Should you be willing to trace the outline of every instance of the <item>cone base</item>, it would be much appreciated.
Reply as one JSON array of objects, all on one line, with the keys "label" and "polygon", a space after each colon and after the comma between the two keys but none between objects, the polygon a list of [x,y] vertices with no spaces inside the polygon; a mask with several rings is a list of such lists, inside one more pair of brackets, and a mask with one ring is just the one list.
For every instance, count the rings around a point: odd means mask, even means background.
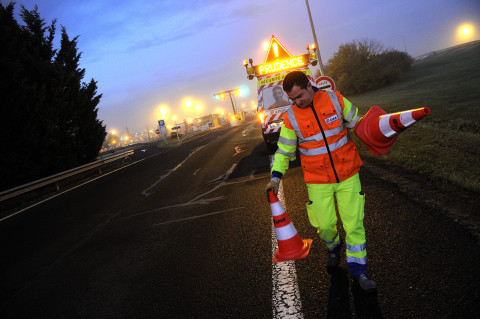
[{"label": "cone base", "polygon": [[282,254],[277,248],[277,250],[273,258],[272,257],[273,262],[277,263],[282,262],[293,260],[297,260],[302,259],[308,256],[312,243],[312,239],[302,239],[303,246],[302,244],[302,246],[299,250],[289,254]]},{"label": "cone base", "polygon": [[367,113],[354,128],[354,132],[357,136],[370,151],[375,155],[383,155],[388,153],[392,146],[397,136],[390,138],[383,136],[378,127],[378,120],[380,116],[387,114],[384,110],[377,106],[372,106]]}]

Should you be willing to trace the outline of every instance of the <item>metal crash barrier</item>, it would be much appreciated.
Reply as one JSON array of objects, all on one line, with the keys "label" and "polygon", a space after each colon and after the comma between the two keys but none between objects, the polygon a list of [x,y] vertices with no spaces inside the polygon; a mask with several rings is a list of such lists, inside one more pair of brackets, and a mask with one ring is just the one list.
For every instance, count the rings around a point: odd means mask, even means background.
[{"label": "metal crash barrier", "polygon": [[[39,188],[59,181],[86,171],[94,169],[98,167],[100,174],[101,172],[101,165],[126,157],[135,153],[131,150],[103,159],[75,168],[41,179],[22,185],[13,188],[2,192],[0,192],[0,201],[1,201],[23,194],[27,192],[35,190]],[[57,183],[57,191],[59,191],[59,186]]]}]

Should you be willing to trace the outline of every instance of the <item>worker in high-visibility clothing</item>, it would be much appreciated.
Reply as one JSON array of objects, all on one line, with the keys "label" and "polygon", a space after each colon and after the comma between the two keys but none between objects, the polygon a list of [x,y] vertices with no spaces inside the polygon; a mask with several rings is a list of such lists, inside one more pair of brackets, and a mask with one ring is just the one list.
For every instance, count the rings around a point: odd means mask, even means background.
[{"label": "worker in high-visibility clothing", "polygon": [[300,71],[291,71],[283,80],[283,89],[294,104],[285,112],[272,168],[272,178],[265,191],[273,190],[277,194],[281,178],[287,169],[290,161],[294,161],[298,147],[305,181],[307,185],[309,200],[306,207],[309,220],[313,227],[317,228],[320,238],[328,249],[327,266],[330,270],[338,265],[340,258],[339,254],[343,241],[337,230],[337,219],[335,209],[335,198],[346,235],[346,251],[347,267],[353,278],[364,291],[376,291],[375,283],[366,275],[367,258],[365,232],[363,224],[365,196],[361,188],[359,172],[362,162],[348,130],[353,128],[361,118],[356,107],[338,92],[325,91],[319,90],[311,84],[306,75]]}]

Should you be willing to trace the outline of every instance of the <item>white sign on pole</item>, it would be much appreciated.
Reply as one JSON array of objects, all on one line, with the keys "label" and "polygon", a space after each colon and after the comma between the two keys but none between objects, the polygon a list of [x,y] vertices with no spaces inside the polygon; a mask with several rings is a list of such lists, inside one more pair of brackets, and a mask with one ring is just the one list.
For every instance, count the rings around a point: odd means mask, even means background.
[{"label": "white sign on pole", "polygon": [[160,131],[163,135],[167,135],[167,129],[165,123],[165,121],[163,120],[158,120],[159,127]]},{"label": "white sign on pole", "polygon": [[327,76],[322,76],[318,78],[317,78],[315,82],[318,89],[323,90],[327,90],[334,91],[335,89],[335,84],[332,78],[331,78]]}]

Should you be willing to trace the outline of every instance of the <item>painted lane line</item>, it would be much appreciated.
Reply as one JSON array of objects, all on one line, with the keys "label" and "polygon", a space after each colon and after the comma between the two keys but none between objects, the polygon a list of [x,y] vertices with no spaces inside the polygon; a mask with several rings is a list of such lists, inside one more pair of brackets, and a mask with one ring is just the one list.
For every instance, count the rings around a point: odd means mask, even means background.
[{"label": "painted lane line", "polygon": [[233,149],[235,150],[235,154],[231,157],[234,157],[239,154],[245,151],[239,146],[237,146]]},{"label": "painted lane line", "polygon": [[167,173],[163,175],[160,176],[158,180],[153,183],[153,184],[146,189],[142,191],[142,195],[147,196],[151,195],[153,193],[148,192],[149,190],[153,188],[161,181],[170,175],[170,174],[174,172],[179,168],[193,155],[197,152],[201,150],[202,148],[206,146],[207,145],[202,145],[204,146],[201,146],[192,151],[183,161],[171,170],[167,171]]},{"label": "painted lane line", "polygon": [[192,201],[190,201],[186,203],[177,204],[166,206],[160,207],[150,210],[141,212],[127,216],[120,218],[119,220],[127,219],[138,216],[142,215],[147,214],[158,212],[162,210],[180,207],[183,207],[193,205],[207,205],[215,201],[222,200],[225,198],[222,196],[218,196],[220,197],[216,197],[207,199],[203,199]]},{"label": "painted lane line", "polygon": [[222,182],[223,182],[232,174],[234,170],[237,165],[235,162],[226,172],[226,173],[209,182],[209,184],[217,183]]},{"label": "painted lane line", "polygon": [[72,254],[90,240],[93,236],[99,232],[111,222],[119,215],[124,212],[122,210],[115,213],[109,215],[104,221],[100,223],[90,231],[86,233],[84,237],[74,245],[65,251],[64,251],[62,255],[57,258],[50,264],[46,266],[37,273],[17,291],[12,295],[12,299],[16,297],[29,287],[32,283],[34,278],[38,278],[47,273],[53,271],[58,264],[64,259]]},{"label": "painted lane line", "polygon": [[[299,287],[297,280],[295,261],[288,261],[286,262],[276,263],[272,262],[272,304],[273,318],[304,318],[302,311],[302,306]],[[272,259],[278,247],[278,244],[276,238],[275,228],[272,220]],[[283,183],[281,180],[279,187],[278,197],[283,206],[286,207],[283,191]],[[273,154],[270,157],[270,171],[273,163]]]},{"label": "painted lane line", "polygon": [[[131,215],[123,217],[117,220],[122,220],[146,214],[159,212],[159,211],[178,207],[182,207],[192,205],[206,205],[210,203],[215,201],[222,200],[225,198],[224,196],[202,199],[201,198],[213,192],[221,187],[236,184],[248,182],[252,182],[252,178],[233,182],[226,183],[228,182],[223,182],[217,185],[212,189],[204,193],[185,203],[178,204],[160,207],[150,210],[141,212]],[[268,176],[261,176],[263,177],[254,178],[253,180],[264,179]]]},{"label": "painted lane line", "polygon": [[209,216],[227,212],[243,209],[245,207],[238,207],[230,209],[214,212],[201,215],[193,216],[181,219],[173,220],[155,224],[152,226],[158,226],[172,223],[185,221],[195,219],[201,218]]},{"label": "painted lane line", "polygon": [[0,218],[0,222],[1,222],[7,219],[23,212],[50,200],[58,196],[60,196],[75,189],[83,186],[98,179],[99,179],[114,173],[127,167],[133,165],[137,164],[145,160],[146,159],[141,159],[137,161],[119,168],[113,171],[107,173],[76,186],[64,191],[47,198],[30,206],[27,207],[20,210],[1,219]]},{"label": "painted lane line", "polygon": [[200,168],[196,170],[193,174],[193,176],[196,176],[197,172],[198,172],[203,168]]}]

